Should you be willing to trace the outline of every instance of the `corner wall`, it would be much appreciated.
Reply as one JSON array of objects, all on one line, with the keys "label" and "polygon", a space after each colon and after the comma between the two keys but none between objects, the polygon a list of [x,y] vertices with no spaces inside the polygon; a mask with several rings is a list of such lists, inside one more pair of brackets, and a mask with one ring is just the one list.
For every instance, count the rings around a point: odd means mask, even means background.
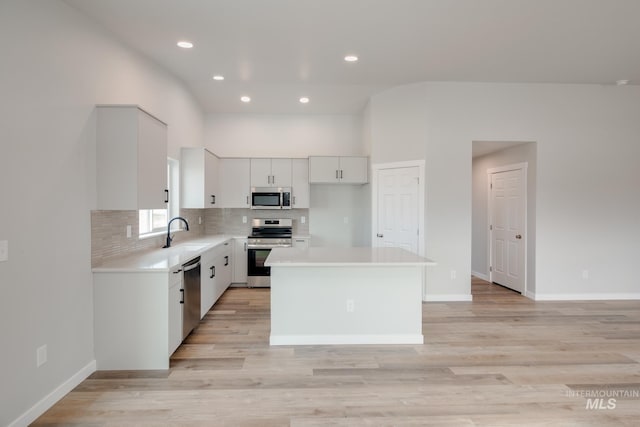
[{"label": "corner wall", "polygon": [[[0,425],[26,425],[77,380],[82,380],[94,360],[93,337],[93,303],[91,261],[90,211],[96,207],[95,148],[95,104],[138,104],[169,124],[169,154],[176,157],[182,145],[202,146],[203,118],[199,105],[177,79],[162,71],[154,64],[124,46],[98,25],[63,2],[56,0],[3,0],[0,4],[0,50],[3,56],[0,71],[0,195],[0,240],[9,240],[9,261],[0,263],[0,340],[3,349],[0,370]],[[36,348],[47,344],[48,362],[36,368]]]}]

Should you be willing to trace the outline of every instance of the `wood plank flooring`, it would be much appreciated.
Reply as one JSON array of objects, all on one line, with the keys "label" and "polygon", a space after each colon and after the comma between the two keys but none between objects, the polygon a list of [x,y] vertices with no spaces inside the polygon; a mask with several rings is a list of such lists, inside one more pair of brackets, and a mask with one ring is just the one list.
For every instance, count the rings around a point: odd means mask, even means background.
[{"label": "wood plank flooring", "polygon": [[[36,426],[434,426],[637,426],[640,418],[640,301],[535,302],[507,289],[474,278],[472,285],[473,302],[423,304],[424,345],[269,347],[269,289],[230,288],[173,356],[169,371],[96,372],[32,424]],[[592,395],[603,396],[603,402],[589,400]]]}]

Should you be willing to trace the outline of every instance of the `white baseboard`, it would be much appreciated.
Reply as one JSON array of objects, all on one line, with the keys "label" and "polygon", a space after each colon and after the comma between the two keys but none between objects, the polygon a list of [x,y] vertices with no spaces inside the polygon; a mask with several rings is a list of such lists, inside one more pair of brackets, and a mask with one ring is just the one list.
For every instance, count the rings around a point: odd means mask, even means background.
[{"label": "white baseboard", "polygon": [[441,295],[425,295],[423,299],[424,302],[468,302],[472,301],[472,294],[443,294]]},{"label": "white baseboard", "polygon": [[471,275],[486,281],[490,281],[490,279],[488,275],[474,271],[473,272],[472,270]]},{"label": "white baseboard", "polygon": [[424,344],[424,337],[420,334],[395,334],[391,335],[270,335],[270,345],[274,346],[279,345],[329,345],[352,344]]},{"label": "white baseboard", "polygon": [[60,385],[9,425],[9,427],[25,427],[34,421],[43,414],[89,376],[96,371],[96,361],[93,360],[67,380]]},{"label": "white baseboard", "polygon": [[640,300],[640,293],[600,293],[578,294],[542,294],[530,293],[533,295],[530,297],[537,301],[570,301],[593,300]]}]

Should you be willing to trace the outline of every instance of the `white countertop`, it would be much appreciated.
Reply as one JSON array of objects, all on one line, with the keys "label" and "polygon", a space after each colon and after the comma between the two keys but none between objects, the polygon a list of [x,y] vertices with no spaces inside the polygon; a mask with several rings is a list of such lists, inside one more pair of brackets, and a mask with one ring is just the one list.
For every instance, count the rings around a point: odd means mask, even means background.
[{"label": "white countertop", "polygon": [[339,248],[333,247],[313,247],[308,249],[288,248],[280,248],[272,249],[265,263],[266,266],[275,267],[294,267],[311,266],[315,267],[326,266],[352,266],[357,265],[390,266],[422,266],[437,265],[434,261],[400,248],[378,247],[380,248],[362,247]]},{"label": "white countertop", "polygon": [[206,251],[215,247],[235,237],[228,235],[214,235],[212,236],[204,236],[194,239],[173,244],[170,248],[161,248],[150,250],[110,259],[91,270],[95,273],[122,272],[139,272],[168,271],[175,267],[184,263]]}]

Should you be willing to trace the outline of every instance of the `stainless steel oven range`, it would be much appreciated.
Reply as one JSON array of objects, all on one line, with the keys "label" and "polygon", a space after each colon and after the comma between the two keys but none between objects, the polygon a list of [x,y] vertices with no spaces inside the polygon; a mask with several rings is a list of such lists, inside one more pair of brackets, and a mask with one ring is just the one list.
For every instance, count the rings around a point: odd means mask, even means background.
[{"label": "stainless steel oven range", "polygon": [[270,268],[265,266],[264,263],[271,250],[275,248],[292,246],[292,219],[252,219],[252,232],[248,239],[248,274],[247,283],[248,287],[270,287]]}]

